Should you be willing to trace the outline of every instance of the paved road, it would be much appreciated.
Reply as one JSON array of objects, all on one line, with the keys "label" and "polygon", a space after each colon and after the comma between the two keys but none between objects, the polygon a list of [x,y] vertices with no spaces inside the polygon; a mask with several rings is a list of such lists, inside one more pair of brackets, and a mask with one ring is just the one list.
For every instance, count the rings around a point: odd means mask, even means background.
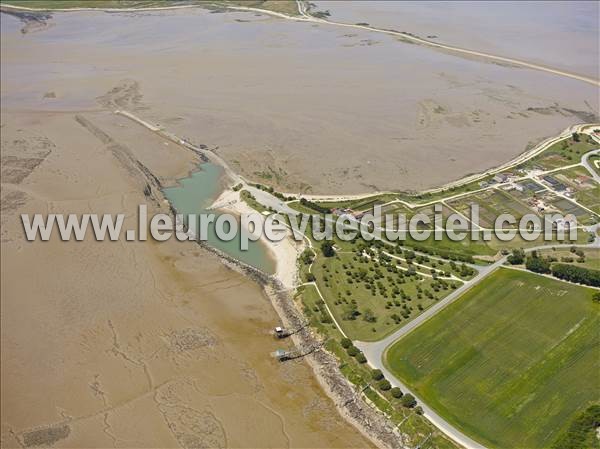
[{"label": "paved road", "polygon": [[589,156],[593,155],[597,155],[600,154],[600,149],[597,149],[597,150],[586,153],[583,157],[581,163],[590,173],[593,178],[596,182],[600,183],[600,175],[597,170],[598,169],[593,168],[589,162]]}]

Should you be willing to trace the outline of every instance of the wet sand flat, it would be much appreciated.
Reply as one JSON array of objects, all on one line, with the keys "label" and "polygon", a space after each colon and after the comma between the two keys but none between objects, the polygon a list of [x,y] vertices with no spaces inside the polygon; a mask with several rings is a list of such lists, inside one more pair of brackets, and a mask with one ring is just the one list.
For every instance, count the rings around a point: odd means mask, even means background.
[{"label": "wet sand flat", "polygon": [[[184,12],[132,14],[83,13],[54,15],[50,29],[21,37],[17,19],[3,15],[3,103],[24,107],[97,107],[93,99],[123,82],[136,84],[137,103],[121,106],[142,108],[140,114],[200,143],[216,149],[238,171],[252,180],[268,183],[283,190],[319,193],[358,193],[376,190],[416,190],[432,187],[502,163],[523,152],[528,144],[559,132],[573,123],[591,121],[598,115],[597,87],[541,72],[458,57],[376,33],[289,21],[248,13],[211,13],[195,8]],[[50,91],[56,98],[43,98]]]},{"label": "wet sand flat", "polygon": [[349,23],[366,22],[373,26],[412,33],[432,41],[524,60],[589,76],[597,79],[599,75],[600,32],[599,23],[599,3],[589,1],[496,1],[492,2],[470,1],[449,2],[445,1],[386,1],[370,0],[338,1],[316,0],[317,9],[330,11],[330,19]]},{"label": "wet sand flat", "polygon": [[323,393],[304,362],[282,364],[269,357],[269,352],[287,344],[274,341],[267,331],[279,322],[267,298],[252,280],[227,268],[214,256],[191,242],[96,242],[91,238],[78,242],[25,242],[19,217],[20,213],[126,213],[125,228],[135,228],[135,213],[138,203],[148,203],[155,212],[158,206],[143,194],[143,184],[114,153],[115,149],[97,139],[81,123],[91,124],[113,138],[121,151],[131,150],[135,158],[152,169],[164,181],[185,175],[197,162],[191,153],[166,147],[151,134],[120,132],[123,122],[111,113],[19,112],[2,110],[2,262],[1,266],[2,346],[2,447],[49,445],[65,447],[362,447],[370,444],[337,414],[334,404]]}]

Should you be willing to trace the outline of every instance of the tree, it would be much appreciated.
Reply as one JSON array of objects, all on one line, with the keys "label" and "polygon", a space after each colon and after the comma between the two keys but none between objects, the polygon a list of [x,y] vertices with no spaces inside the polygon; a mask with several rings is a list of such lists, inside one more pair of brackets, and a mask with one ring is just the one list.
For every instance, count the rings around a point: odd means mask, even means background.
[{"label": "tree", "polygon": [[362,364],[367,362],[367,360],[364,354],[361,351],[356,357],[357,362]]},{"label": "tree", "polygon": [[378,385],[379,389],[383,391],[387,391],[391,389],[391,385],[389,381],[385,379],[384,379],[380,381]]},{"label": "tree", "polygon": [[335,256],[335,251],[334,247],[333,242],[329,241],[323,241],[321,245],[321,250],[322,252],[325,257],[331,257]]},{"label": "tree", "polygon": [[596,287],[600,287],[600,270],[588,269],[584,267],[558,263],[552,265],[551,269],[552,275],[558,278],[572,282]]},{"label": "tree", "polygon": [[423,407],[418,406],[414,408],[415,413],[418,415],[422,415],[424,412],[422,408]]},{"label": "tree", "polygon": [[600,303],[600,292],[595,292],[592,298],[593,301],[597,303]]},{"label": "tree", "polygon": [[573,131],[572,136],[573,141],[578,142],[580,141],[580,137],[578,133]]},{"label": "tree", "polygon": [[313,261],[314,257],[314,253],[309,249],[308,248],[304,250],[301,256],[301,258],[302,262],[306,265],[310,265]]},{"label": "tree", "polygon": [[352,303],[345,306],[342,312],[342,319],[347,321],[356,320],[356,317],[361,314],[358,312],[357,307],[355,303]]},{"label": "tree", "polygon": [[351,356],[352,357],[354,357],[358,355],[360,351],[359,350],[359,349],[354,346],[349,346],[351,347],[347,348],[347,354]]},{"label": "tree", "polygon": [[378,381],[384,378],[384,376],[381,370],[377,369],[373,369],[371,373],[371,375],[372,379]]},{"label": "tree", "polygon": [[398,399],[402,397],[403,395],[403,393],[400,388],[396,387],[395,387],[391,389],[391,393],[394,398]]},{"label": "tree", "polygon": [[507,261],[512,265],[519,265],[523,263],[525,258],[525,254],[523,250],[521,249],[513,249],[512,254],[507,257]]},{"label": "tree", "polygon": [[407,408],[411,408],[415,407],[417,403],[414,397],[410,394],[406,394],[401,398],[401,402],[403,406]]},{"label": "tree", "polygon": [[363,318],[365,321],[373,323],[377,321],[377,317],[370,308],[368,308],[364,311]]},{"label": "tree", "polygon": [[312,273],[308,273],[307,272],[306,277],[307,282],[314,282],[316,279],[314,274]]},{"label": "tree", "polygon": [[528,257],[526,261],[526,268],[531,271],[538,273],[550,273],[551,269],[551,265],[548,259],[543,258],[532,254],[532,257]]},{"label": "tree", "polygon": [[345,349],[350,348],[348,347],[352,346],[352,341],[348,338],[342,338],[340,341],[342,347]]}]

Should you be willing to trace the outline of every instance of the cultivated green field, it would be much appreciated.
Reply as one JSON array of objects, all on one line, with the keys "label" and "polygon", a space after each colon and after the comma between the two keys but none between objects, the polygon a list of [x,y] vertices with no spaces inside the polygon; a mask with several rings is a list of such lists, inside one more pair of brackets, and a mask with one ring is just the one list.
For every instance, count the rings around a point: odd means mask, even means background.
[{"label": "cultivated green field", "polygon": [[419,396],[449,421],[488,447],[534,448],[549,447],[577,414],[600,398],[600,305],[591,301],[594,290],[519,271],[501,269],[467,293],[459,300],[391,347],[386,356],[387,364],[396,375],[414,389]]}]

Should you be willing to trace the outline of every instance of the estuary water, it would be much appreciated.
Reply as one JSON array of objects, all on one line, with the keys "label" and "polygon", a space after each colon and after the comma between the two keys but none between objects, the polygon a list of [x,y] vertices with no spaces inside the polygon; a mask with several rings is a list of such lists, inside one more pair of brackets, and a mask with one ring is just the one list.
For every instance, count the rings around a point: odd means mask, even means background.
[{"label": "estuary water", "polygon": [[[164,193],[177,212],[184,215],[184,221],[187,225],[187,215],[195,214],[211,213],[218,217],[220,212],[207,209],[221,192],[223,169],[217,165],[209,162],[200,165],[197,170],[188,177],[179,180],[177,186],[165,188]],[[271,275],[275,270],[275,262],[270,256],[268,248],[261,241],[249,242],[248,250],[241,250],[239,234],[231,241],[223,241],[216,235],[214,222],[208,226],[207,243],[230,256]]]}]

